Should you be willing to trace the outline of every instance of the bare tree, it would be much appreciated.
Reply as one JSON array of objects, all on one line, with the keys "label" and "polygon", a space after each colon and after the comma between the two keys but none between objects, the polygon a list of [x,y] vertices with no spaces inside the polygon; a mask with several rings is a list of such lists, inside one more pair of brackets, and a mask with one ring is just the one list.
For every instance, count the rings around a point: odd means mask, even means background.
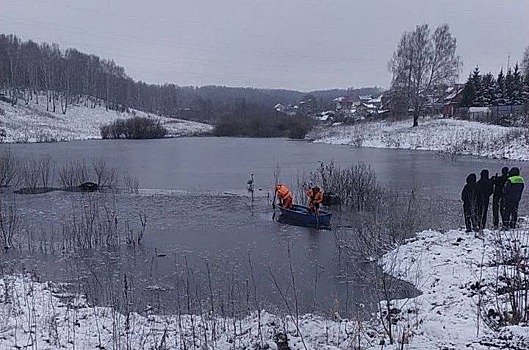
[{"label": "bare tree", "polygon": [[76,187],[85,182],[89,179],[90,174],[86,164],[84,160],[82,161],[77,160],[73,160],[61,166],[58,170],[59,180],[63,187],[70,190]]},{"label": "bare tree", "polygon": [[16,177],[17,173],[17,161],[11,153],[10,149],[8,148],[0,151],[0,187],[7,186],[11,183],[12,180]]},{"label": "bare tree", "polygon": [[20,220],[18,212],[14,194],[9,201],[8,199],[0,196],[0,243],[3,247],[6,250],[13,246],[14,238],[19,231],[19,222]]},{"label": "bare tree", "polygon": [[115,168],[109,166],[103,158],[100,158],[92,161],[92,166],[94,171],[97,178],[97,184],[99,188],[104,187],[111,187],[115,186],[117,181],[116,172]]},{"label": "bare tree", "polygon": [[6,46],[6,56],[8,59],[8,63],[9,73],[8,77],[9,85],[9,91],[11,99],[11,104],[16,106],[18,99],[19,95],[20,75],[20,61],[21,51],[20,53],[21,40],[17,37],[13,35],[8,35],[7,39],[10,44]]},{"label": "bare tree", "polygon": [[427,97],[438,89],[451,83],[457,78],[461,67],[460,57],[456,54],[457,40],[451,35],[448,24],[440,25],[432,34],[427,23],[417,26],[413,32],[404,32],[396,50],[393,54],[388,66],[393,76],[391,88],[395,104],[400,104],[401,109],[413,110],[413,126],[418,126],[418,118],[427,101]]}]

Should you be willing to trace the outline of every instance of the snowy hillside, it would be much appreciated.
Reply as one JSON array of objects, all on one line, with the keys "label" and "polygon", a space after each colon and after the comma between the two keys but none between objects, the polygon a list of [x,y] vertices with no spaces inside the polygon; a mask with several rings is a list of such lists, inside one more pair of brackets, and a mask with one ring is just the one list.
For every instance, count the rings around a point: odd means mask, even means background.
[{"label": "snowy hillside", "polygon": [[66,114],[62,114],[59,107],[56,113],[46,111],[45,99],[41,98],[38,105],[32,101],[27,105],[22,101],[16,106],[0,101],[0,141],[7,142],[40,142],[94,139],[100,139],[100,126],[110,123],[119,118],[124,119],[136,116],[147,116],[161,121],[163,126],[167,128],[169,137],[194,135],[211,131],[212,125],[183,120],[166,118],[133,110],[129,113],[121,113],[98,106],[92,108],[82,104],[78,106],[74,105],[69,106]]},{"label": "snowy hillside", "polygon": [[350,145],[358,147],[393,148],[440,151],[455,155],[461,154],[518,160],[529,160],[529,133],[526,129],[513,127],[504,127],[496,125],[490,125],[477,122],[449,119],[432,119],[420,120],[418,127],[413,128],[410,120],[390,122],[386,121],[366,122],[353,125],[340,125],[320,128],[308,136],[318,142],[333,144]]}]

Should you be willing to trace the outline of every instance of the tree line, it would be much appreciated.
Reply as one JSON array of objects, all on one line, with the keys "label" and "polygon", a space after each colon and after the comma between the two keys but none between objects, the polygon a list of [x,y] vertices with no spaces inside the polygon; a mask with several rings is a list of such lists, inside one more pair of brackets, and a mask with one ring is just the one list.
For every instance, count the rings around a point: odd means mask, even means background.
[{"label": "tree line", "polygon": [[334,109],[334,98],[354,93],[359,94],[364,93],[367,89],[315,91],[309,94],[298,91],[277,89],[238,88],[220,86],[207,86],[199,87],[170,84],[157,85],[134,80],[126,74],[125,69],[110,59],[106,59],[71,48],[62,51],[57,44],[37,43],[31,40],[25,41],[14,35],[0,34],[0,99],[13,104],[34,102],[45,103],[48,111],[67,113],[70,104],[84,104],[91,107],[102,106],[108,109],[123,111],[132,108],[163,116],[193,120],[215,124],[227,118],[244,118],[248,114],[257,114],[260,119],[276,114],[272,107],[280,102],[284,106],[306,100],[311,100],[311,112],[319,110]]},{"label": "tree line", "polygon": [[[233,88],[218,86],[195,87],[191,86],[183,87],[172,84],[156,85],[134,80],[125,73],[125,69],[119,66],[112,60],[104,59],[92,54],[87,54],[72,48],[63,51],[55,44],[42,43],[38,44],[32,40],[24,41],[14,35],[0,35],[0,87],[4,92],[3,99],[14,104],[34,100],[38,103],[46,103],[48,110],[66,113],[71,103],[84,103],[91,106],[102,105],[109,109],[125,111],[128,107],[165,116],[214,122],[223,116],[248,105],[265,105],[271,109],[277,102],[286,103],[299,100],[304,94],[298,91],[243,88]],[[46,97],[46,101],[38,101],[43,93]]]},{"label": "tree line", "polygon": [[[0,35],[0,86],[5,93],[2,98],[14,105],[23,101],[27,103],[32,99],[37,103],[46,103],[47,109],[55,112],[59,109],[65,115],[69,105],[84,98],[86,103],[91,102],[93,106],[101,101],[107,101],[106,107],[115,109],[130,96],[124,96],[124,87],[133,82],[126,75],[123,68],[118,66],[111,60],[105,60],[93,55],[86,55],[74,49],[68,49],[63,53],[55,43],[51,45],[46,43],[38,44],[32,41],[23,41],[14,35]],[[39,101],[40,94],[45,94],[45,101]]]},{"label": "tree line", "polygon": [[505,106],[524,105],[529,100],[529,72],[524,76],[521,71],[517,62],[513,69],[509,68],[505,74],[502,68],[495,78],[491,72],[481,75],[479,67],[476,67],[469,76],[464,86],[461,107],[478,107]]}]

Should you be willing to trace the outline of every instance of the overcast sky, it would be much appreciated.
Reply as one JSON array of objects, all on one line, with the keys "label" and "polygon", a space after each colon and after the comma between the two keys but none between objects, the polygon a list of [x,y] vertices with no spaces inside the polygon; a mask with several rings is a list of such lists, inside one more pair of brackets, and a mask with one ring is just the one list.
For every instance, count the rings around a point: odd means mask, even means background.
[{"label": "overcast sky", "polygon": [[458,42],[458,50],[464,65],[460,80],[464,81],[469,72],[478,64],[483,72],[491,71],[495,74],[510,61],[511,65],[520,60],[525,47],[529,45],[529,0],[406,0],[152,0],[0,0],[0,33],[17,35],[23,38],[59,44],[62,50],[72,47],[84,52],[115,60],[134,79],[152,83],[174,83],[180,85],[216,85],[294,89],[304,91],[323,89],[372,86],[388,87],[391,79],[386,65],[404,30],[412,30],[417,24],[426,23],[433,27],[447,22]]}]

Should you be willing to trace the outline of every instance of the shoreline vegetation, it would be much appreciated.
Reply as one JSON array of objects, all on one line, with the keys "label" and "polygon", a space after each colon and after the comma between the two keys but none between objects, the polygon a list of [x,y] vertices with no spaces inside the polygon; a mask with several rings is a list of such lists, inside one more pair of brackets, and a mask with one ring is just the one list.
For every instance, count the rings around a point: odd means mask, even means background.
[{"label": "shoreline vegetation", "polygon": [[100,130],[101,132],[101,137],[104,139],[157,139],[163,138],[168,134],[168,130],[162,125],[160,120],[155,121],[146,117],[134,117],[127,119],[118,119],[109,124],[101,126]]}]

